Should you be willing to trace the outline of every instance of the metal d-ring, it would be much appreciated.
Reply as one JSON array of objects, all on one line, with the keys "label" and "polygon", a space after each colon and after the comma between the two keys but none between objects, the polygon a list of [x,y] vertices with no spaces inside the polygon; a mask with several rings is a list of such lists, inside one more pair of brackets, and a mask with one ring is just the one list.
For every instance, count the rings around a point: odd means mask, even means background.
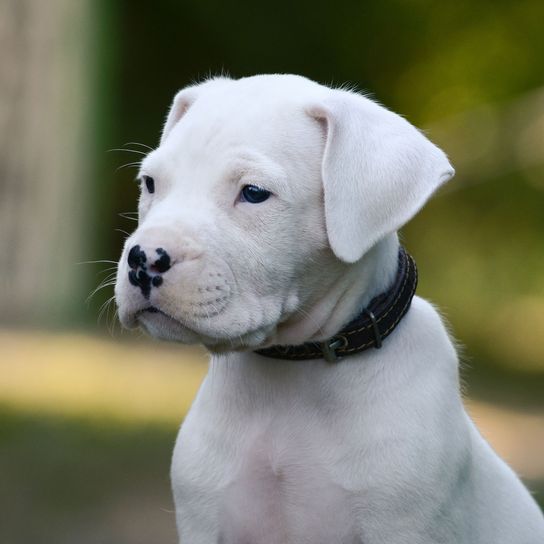
[{"label": "metal d-ring", "polygon": [[339,335],[332,338],[324,342],[320,343],[320,346],[325,360],[330,363],[336,362],[340,358],[335,351],[347,346],[348,342],[345,336]]}]

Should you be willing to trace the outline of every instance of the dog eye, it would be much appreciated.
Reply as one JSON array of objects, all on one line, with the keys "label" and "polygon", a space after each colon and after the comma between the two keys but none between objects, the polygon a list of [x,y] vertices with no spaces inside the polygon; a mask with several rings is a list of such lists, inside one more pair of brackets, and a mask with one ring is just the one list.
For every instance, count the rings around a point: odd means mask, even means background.
[{"label": "dog eye", "polygon": [[271,194],[271,192],[254,185],[247,185],[242,188],[240,195],[240,201],[255,204],[263,202],[269,198]]},{"label": "dog eye", "polygon": [[149,193],[154,193],[155,191],[155,187],[154,180],[152,177],[148,176],[143,176],[143,180]]}]

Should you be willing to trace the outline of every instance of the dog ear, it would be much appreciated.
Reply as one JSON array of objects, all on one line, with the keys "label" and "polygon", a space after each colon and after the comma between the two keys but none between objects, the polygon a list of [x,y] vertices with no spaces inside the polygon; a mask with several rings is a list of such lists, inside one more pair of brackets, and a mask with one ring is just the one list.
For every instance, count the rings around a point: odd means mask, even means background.
[{"label": "dog ear", "polygon": [[454,175],[454,171],[443,152],[407,121],[367,98],[351,92],[338,90],[333,92],[323,102],[308,109],[309,114],[323,123],[326,131],[326,142],[322,166],[326,227],[330,245],[337,257],[346,262],[356,262],[378,241],[388,234],[397,230],[414,216],[438,187]]},{"label": "dog ear", "polygon": [[204,89],[218,86],[232,81],[228,76],[212,77],[198,84],[186,87],[178,92],[174,98],[165,122],[162,133],[160,144],[164,143],[166,138],[173,128],[182,118]]},{"label": "dog ear", "polygon": [[183,116],[196,99],[198,92],[198,86],[190,86],[179,91],[174,98],[167,116],[162,133],[160,143],[162,145],[174,126],[178,123]]}]

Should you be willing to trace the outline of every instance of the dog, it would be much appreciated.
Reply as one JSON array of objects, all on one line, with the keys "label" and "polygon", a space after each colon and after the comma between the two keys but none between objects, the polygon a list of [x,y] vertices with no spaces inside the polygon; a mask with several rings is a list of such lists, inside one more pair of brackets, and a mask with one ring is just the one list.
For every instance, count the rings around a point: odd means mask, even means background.
[{"label": "dog", "polygon": [[119,264],[115,294],[121,323],[127,328],[142,327],[153,337],[185,343],[202,343],[212,353],[209,371],[180,430],[174,452],[171,473],[180,543],[196,544],[543,544],[544,520],[540,509],[518,478],[482,438],[462,407],[456,350],[434,306],[414,294],[417,276],[414,260],[399,245],[397,231],[418,212],[432,194],[455,174],[445,154],[406,120],[359,93],[344,89],[333,89],[294,75],[262,75],[240,79],[214,78],[178,92],[166,119],[159,146],[142,161],[138,227],[126,242]]}]

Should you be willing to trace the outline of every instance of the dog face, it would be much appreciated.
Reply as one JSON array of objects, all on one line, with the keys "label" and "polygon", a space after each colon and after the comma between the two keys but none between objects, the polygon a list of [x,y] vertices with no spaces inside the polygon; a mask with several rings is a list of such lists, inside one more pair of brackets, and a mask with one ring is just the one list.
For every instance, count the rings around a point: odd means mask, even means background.
[{"label": "dog face", "polygon": [[129,328],[140,325],[154,336],[190,343],[199,342],[214,350],[256,348],[272,337],[278,325],[324,296],[331,283],[381,239],[405,223],[421,206],[438,185],[454,174],[445,156],[406,121],[358,94],[326,88],[302,77],[273,75],[234,80],[216,79],[179,91],[165,124],[160,146],[144,159],[140,171],[141,189],[138,229],[127,239],[119,264],[115,294],[121,323]]}]

